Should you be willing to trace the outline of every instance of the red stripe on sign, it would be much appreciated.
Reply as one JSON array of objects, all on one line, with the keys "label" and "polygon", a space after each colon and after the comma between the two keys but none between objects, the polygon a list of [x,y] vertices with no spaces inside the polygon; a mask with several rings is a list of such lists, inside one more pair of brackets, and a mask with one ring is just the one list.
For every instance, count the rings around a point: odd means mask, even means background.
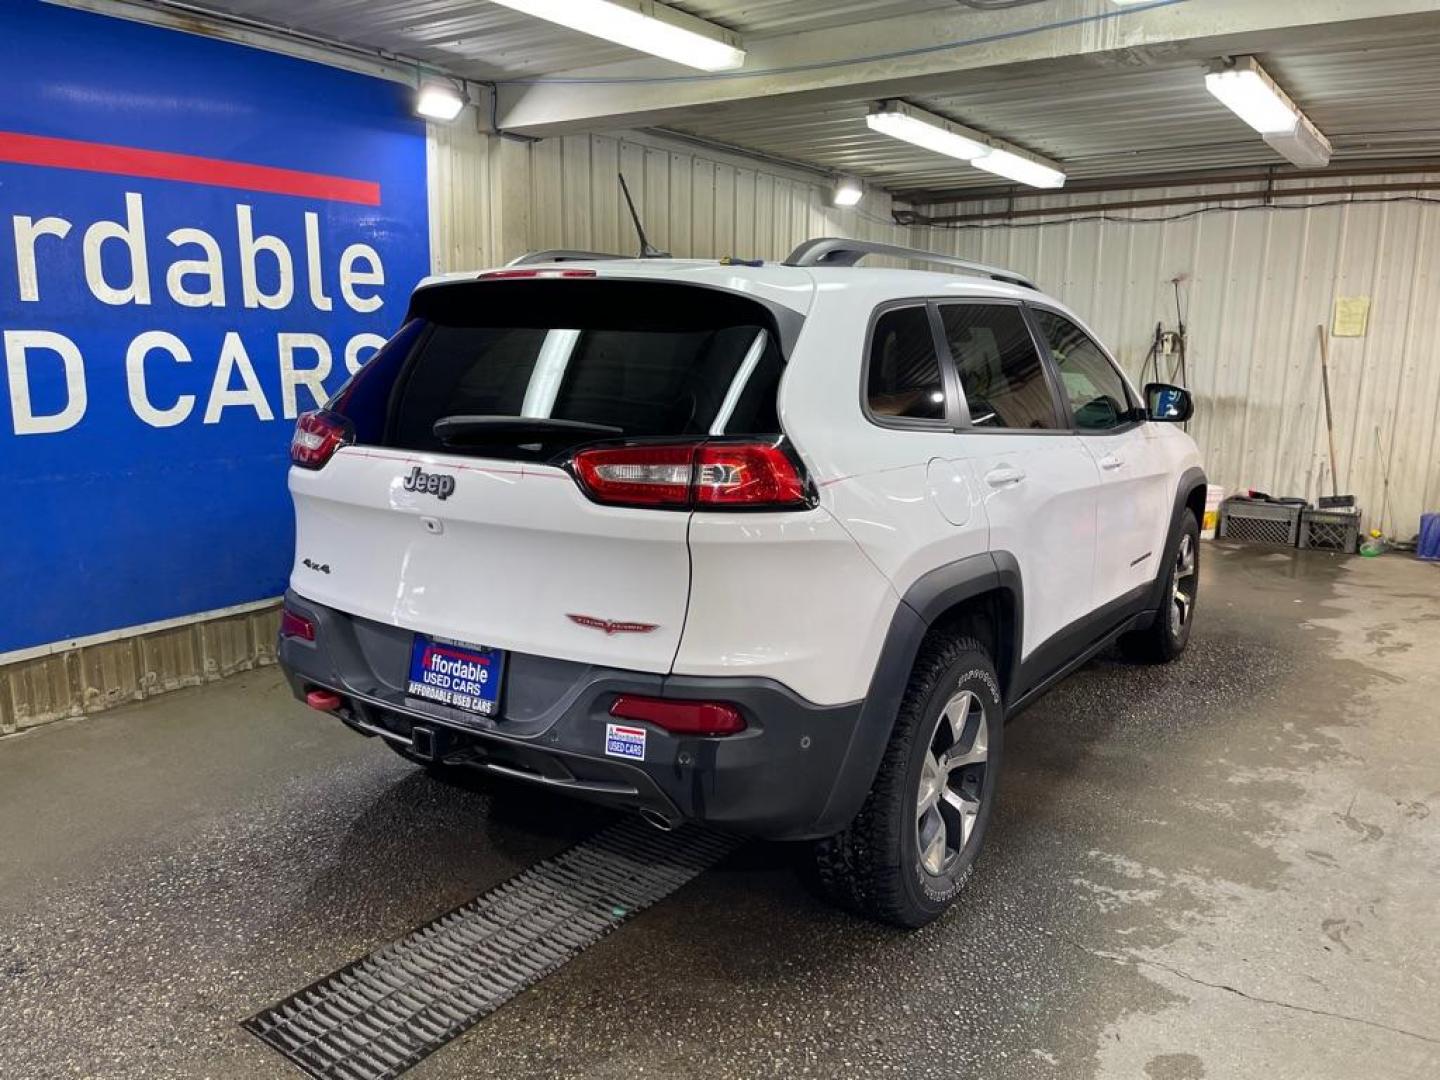
[{"label": "red stripe on sign", "polygon": [[71,169],[83,171],[184,182],[374,206],[380,205],[380,185],[375,182],[217,159],[113,145],[0,131],[0,162]]}]

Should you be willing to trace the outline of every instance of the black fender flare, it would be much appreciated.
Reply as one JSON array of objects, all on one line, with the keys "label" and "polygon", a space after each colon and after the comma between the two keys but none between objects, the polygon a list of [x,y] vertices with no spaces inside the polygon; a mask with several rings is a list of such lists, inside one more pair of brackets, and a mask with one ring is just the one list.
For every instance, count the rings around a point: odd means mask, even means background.
[{"label": "black fender flare", "polygon": [[[1008,628],[1009,656],[996,658],[997,666],[1012,679],[1019,668],[1023,607],[1022,581],[1017,560],[1008,552],[982,552],[929,571],[909,587],[895,609],[851,739],[828,800],[813,831],[815,835],[828,835],[843,829],[859,811],[870,790],[893,729],[895,718],[924,638],[935,621],[959,603],[997,590],[1010,592],[1013,626]],[[1008,697],[1010,687],[1002,687]]]}]

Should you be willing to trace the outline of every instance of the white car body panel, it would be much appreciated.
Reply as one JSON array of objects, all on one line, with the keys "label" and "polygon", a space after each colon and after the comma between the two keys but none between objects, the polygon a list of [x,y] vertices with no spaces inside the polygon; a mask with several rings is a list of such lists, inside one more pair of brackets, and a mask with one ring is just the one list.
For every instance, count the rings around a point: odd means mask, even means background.
[{"label": "white car body panel", "polygon": [[[685,618],[689,572],[686,514],[600,506],[587,499],[567,472],[556,468],[368,447],[346,447],[320,471],[290,470],[290,487],[297,511],[296,559],[290,585],[301,596],[367,618],[473,644],[655,673],[670,671]],[[455,476],[455,491],[445,499],[404,489],[402,480],[416,466]],[[609,633],[568,619],[572,613],[597,619],[655,624],[654,631]],[[329,568],[323,573],[306,566],[306,560]]]},{"label": "white car body panel", "polygon": [[765,514],[695,513],[689,539],[693,565],[689,612],[674,670],[677,674],[707,676],[761,676],[777,680],[815,705],[855,702],[865,696],[882,642],[900,597],[829,513],[819,509],[804,512]]}]

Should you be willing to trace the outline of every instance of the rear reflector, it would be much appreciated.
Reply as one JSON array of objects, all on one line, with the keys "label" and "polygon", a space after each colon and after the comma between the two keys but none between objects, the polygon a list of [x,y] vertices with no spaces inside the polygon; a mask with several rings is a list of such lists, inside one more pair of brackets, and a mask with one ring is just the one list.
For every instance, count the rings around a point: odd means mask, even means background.
[{"label": "rear reflector", "polygon": [[339,708],[342,703],[342,698],[337,694],[331,691],[319,689],[309,690],[306,696],[306,702],[310,707],[320,711],[331,712]]},{"label": "rear reflector", "polygon": [[807,506],[805,483],[796,465],[776,442],[699,442],[597,448],[578,452],[570,463],[584,490],[596,501],[613,505],[661,508],[692,508],[783,509]]},{"label": "rear reflector", "polygon": [[280,628],[280,638],[297,638],[308,641],[315,641],[315,628],[312,621],[286,608],[282,613]]},{"label": "rear reflector", "polygon": [[627,695],[621,695],[611,705],[610,714],[617,718],[648,722],[672,734],[703,736],[721,736],[735,734],[746,729],[746,720],[735,707],[724,703],[655,698]]},{"label": "rear reflector", "polygon": [[324,410],[305,412],[298,417],[291,445],[291,460],[293,465],[313,470],[323,467],[339,448],[353,441],[353,429],[344,416]]}]

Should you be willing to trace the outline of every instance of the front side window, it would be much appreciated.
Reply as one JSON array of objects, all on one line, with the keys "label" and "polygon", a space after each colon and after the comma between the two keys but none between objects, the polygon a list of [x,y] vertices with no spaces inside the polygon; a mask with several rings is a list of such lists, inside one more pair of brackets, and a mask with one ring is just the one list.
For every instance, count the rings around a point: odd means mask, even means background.
[{"label": "front side window", "polygon": [[1051,389],[1022,311],[1013,304],[941,304],[940,310],[945,333],[967,403],[972,427],[987,429],[1045,430],[1058,428]]},{"label": "front side window", "polygon": [[1033,309],[1041,331],[1041,337],[1048,347],[1062,382],[1062,388],[1076,428],[1089,431],[1109,430],[1129,422],[1132,405],[1124,380],[1095,342],[1069,319],[1048,310]]},{"label": "front side window", "polygon": [[889,310],[877,318],[871,340],[867,382],[867,399],[870,411],[876,418],[942,419],[946,416],[945,394],[928,313],[923,304]]}]

